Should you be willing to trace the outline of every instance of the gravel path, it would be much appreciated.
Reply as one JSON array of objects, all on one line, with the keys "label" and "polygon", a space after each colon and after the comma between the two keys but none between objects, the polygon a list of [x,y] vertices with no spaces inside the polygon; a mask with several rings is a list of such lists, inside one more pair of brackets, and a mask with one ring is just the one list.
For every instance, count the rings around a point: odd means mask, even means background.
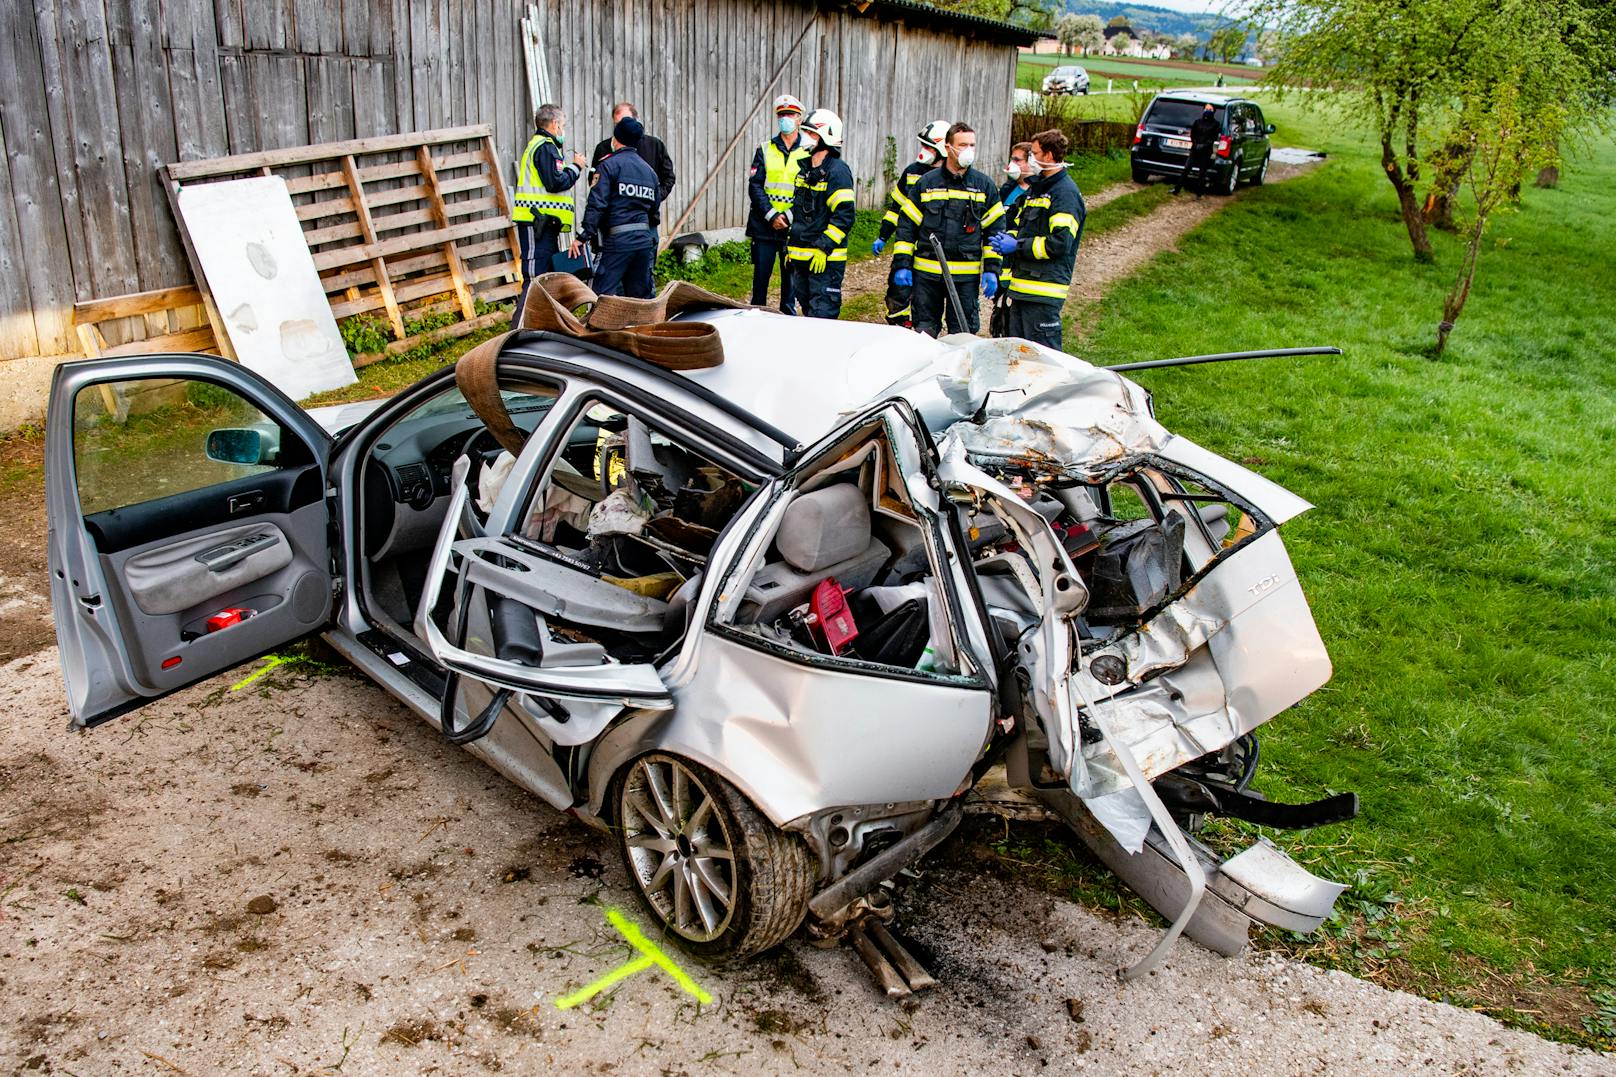
[{"label": "gravel path", "polygon": [[1117,921],[972,868],[971,850],[957,847],[903,895],[904,929],[942,984],[900,1005],[879,998],[852,952],[793,943],[735,970],[674,956],[715,1000],[700,1009],[662,973],[638,973],[597,1005],[559,1011],[555,999],[621,964],[629,952],[603,920],[603,903],[643,920],[608,840],[520,792],[357,677],[290,664],[233,693],[239,670],[84,735],[68,731],[53,649],[0,666],[0,837],[0,1058],[21,1072],[238,1074],[486,1072],[774,1073],[906,1070],[926,1074],[1147,1071],[1162,1073],[1616,1073],[1613,1061],[1506,1029],[1487,1018],[1267,955],[1225,960],[1184,942],[1156,975],[1124,987],[1111,974],[1153,944],[1156,930],[1138,921]]}]

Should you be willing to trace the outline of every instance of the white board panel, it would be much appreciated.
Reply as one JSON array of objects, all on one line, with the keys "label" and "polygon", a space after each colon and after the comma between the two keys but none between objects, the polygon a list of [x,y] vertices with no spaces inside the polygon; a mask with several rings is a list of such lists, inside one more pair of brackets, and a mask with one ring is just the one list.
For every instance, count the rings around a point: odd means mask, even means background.
[{"label": "white board panel", "polygon": [[184,186],[179,192],[179,208],[209,289],[239,360],[297,401],[321,391],[351,384],[357,380],[298,221],[283,177],[269,176]]}]

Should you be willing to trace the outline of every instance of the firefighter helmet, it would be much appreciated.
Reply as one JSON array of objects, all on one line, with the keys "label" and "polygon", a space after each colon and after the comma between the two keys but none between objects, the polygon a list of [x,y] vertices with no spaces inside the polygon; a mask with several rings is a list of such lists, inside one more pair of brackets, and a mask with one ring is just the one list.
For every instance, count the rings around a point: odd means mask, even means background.
[{"label": "firefighter helmet", "polygon": [[804,128],[817,135],[822,145],[839,149],[843,143],[841,118],[827,109],[820,108],[815,110],[803,124]]},{"label": "firefighter helmet", "polygon": [[935,151],[939,158],[946,156],[946,142],[947,134],[951,124],[945,120],[934,120],[927,124],[916,136],[922,145]]}]

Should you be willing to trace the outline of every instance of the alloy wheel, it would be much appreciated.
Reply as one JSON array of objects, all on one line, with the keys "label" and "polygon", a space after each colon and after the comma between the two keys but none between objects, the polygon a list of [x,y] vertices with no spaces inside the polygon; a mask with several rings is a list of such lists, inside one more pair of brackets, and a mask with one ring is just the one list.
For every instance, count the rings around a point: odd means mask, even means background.
[{"label": "alloy wheel", "polygon": [[724,933],[734,915],[737,899],[735,844],[712,792],[687,765],[669,756],[652,755],[635,762],[621,785],[619,812],[624,844],[632,875],[649,904],[674,932],[694,942],[709,942]]}]

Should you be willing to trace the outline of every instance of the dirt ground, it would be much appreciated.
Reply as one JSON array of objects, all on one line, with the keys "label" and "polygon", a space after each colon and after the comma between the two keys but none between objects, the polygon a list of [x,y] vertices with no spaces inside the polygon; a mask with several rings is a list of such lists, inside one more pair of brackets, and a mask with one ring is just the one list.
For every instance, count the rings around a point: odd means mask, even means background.
[{"label": "dirt ground", "polygon": [[906,1003],[887,1002],[849,949],[818,950],[799,940],[741,968],[719,968],[667,951],[714,1001],[701,1007],[665,973],[641,972],[578,1008],[558,1009],[557,999],[621,965],[631,953],[603,917],[613,907],[646,924],[608,839],[522,793],[355,675],[305,664],[283,666],[238,691],[239,669],[88,734],[69,731],[52,649],[0,666],[0,691],[8,716],[0,741],[0,1059],[14,1072],[198,1074],[589,1072],[659,1073],[907,1070],[929,1074],[1144,1069],[1154,1072],[1616,1073],[1615,1062],[1506,1029],[1486,1018],[1266,955],[1227,960],[1182,943],[1160,973],[1122,986],[1113,971],[1152,946],[1156,930],[1136,920],[1113,920],[984,871],[959,841],[902,894],[902,930],[942,984]]}]

